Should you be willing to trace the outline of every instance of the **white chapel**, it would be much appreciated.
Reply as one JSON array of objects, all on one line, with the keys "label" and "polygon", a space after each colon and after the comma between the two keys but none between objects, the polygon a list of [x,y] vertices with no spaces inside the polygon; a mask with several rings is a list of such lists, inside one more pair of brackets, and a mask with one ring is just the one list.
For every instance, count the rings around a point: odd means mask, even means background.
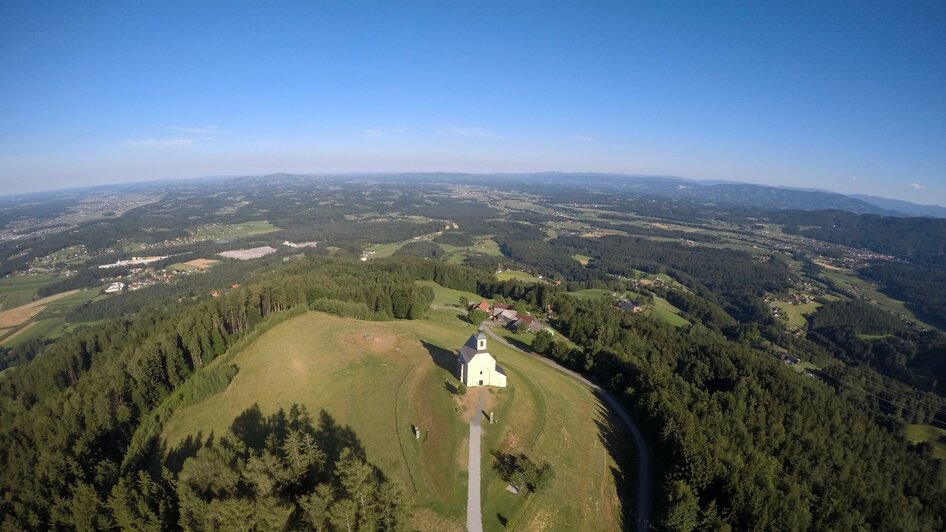
[{"label": "white chapel", "polygon": [[486,335],[481,331],[471,337],[459,351],[458,364],[458,379],[468,387],[485,386],[507,387],[507,377],[501,366],[497,365],[496,361],[488,351],[486,345]]}]

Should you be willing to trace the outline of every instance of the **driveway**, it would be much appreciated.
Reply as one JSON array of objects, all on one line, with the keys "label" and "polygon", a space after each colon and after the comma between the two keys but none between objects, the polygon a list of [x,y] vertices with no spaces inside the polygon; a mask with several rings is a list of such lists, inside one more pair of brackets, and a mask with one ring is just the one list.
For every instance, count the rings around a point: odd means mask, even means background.
[{"label": "driveway", "polygon": [[481,423],[482,413],[485,407],[486,391],[484,387],[477,387],[479,395],[476,411],[470,422],[469,455],[468,460],[468,473],[467,522],[467,529],[471,532],[482,532],[481,501],[481,448],[480,444],[481,434]]}]

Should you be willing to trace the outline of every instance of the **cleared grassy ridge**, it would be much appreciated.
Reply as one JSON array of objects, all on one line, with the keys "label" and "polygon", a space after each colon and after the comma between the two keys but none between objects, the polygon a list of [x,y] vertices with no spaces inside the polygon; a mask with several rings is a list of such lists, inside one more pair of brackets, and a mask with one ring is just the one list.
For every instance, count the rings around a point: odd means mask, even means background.
[{"label": "cleared grassy ridge", "polygon": [[[448,311],[431,311],[431,319],[397,323],[360,322],[312,312],[273,327],[232,359],[240,371],[225,391],[198,404],[178,410],[165,427],[162,437],[166,450],[176,449],[187,437],[222,435],[238,416],[257,403],[264,416],[296,403],[305,405],[316,420],[323,410],[341,426],[349,426],[358,437],[369,459],[388,476],[404,484],[413,497],[416,528],[424,530],[460,530],[464,529],[467,474],[468,426],[476,395],[474,388],[463,398],[452,393],[456,381],[451,372],[455,363],[455,350],[476,330]],[[600,429],[611,430],[605,409],[589,390],[559,373],[511,349],[491,344],[490,349],[509,372],[511,386],[492,392],[486,409],[496,411],[497,425],[484,425],[483,510],[485,530],[501,530],[500,517],[523,530],[542,528],[565,530],[620,529],[621,506],[613,471],[625,470],[613,457],[629,455],[613,438],[605,438]],[[557,476],[548,490],[533,496],[510,494],[492,468],[492,449],[523,453],[553,464]],[[419,441],[410,432],[412,423],[424,429]]]},{"label": "cleared grassy ridge", "polygon": [[461,297],[465,297],[471,304],[480,302],[484,298],[474,293],[446,288],[432,281],[416,281],[415,284],[419,286],[428,286],[434,291],[434,299],[432,304],[436,306],[454,306],[459,307],[459,301]]},{"label": "cleared grassy ridge", "polygon": [[795,328],[802,329],[807,328],[807,316],[816,311],[822,304],[814,301],[796,305],[786,301],[777,301],[774,304],[782,313],[787,319],[789,325]]},{"label": "cleared grassy ridge", "polygon": [[675,327],[682,327],[687,326],[691,323],[679,315],[681,311],[664,299],[659,297],[654,297],[654,306],[647,312],[651,316],[661,320]]}]

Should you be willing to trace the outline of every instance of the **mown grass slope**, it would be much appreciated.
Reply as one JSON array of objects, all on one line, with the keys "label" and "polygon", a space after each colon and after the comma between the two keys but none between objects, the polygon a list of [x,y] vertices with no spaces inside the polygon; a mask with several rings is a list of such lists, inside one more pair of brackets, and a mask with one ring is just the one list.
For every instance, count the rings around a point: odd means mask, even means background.
[{"label": "mown grass slope", "polygon": [[[457,396],[454,376],[455,350],[476,330],[447,311],[431,311],[431,319],[394,322],[363,322],[312,312],[273,327],[232,359],[239,371],[225,392],[174,413],[161,435],[165,449],[173,450],[188,438],[223,435],[238,416],[257,405],[264,416],[300,403],[317,419],[324,412],[340,425],[350,427],[364,449],[368,460],[390,478],[400,481],[411,495],[417,529],[458,530],[464,529],[467,481],[468,421],[475,413],[477,393],[488,393],[487,410],[495,410],[498,423],[484,426],[482,486],[484,528],[500,531],[502,521],[527,529],[546,528],[562,530],[620,529],[621,500],[614,472],[625,470],[620,461],[628,453],[611,433],[609,416],[592,392],[565,376],[507,347],[490,344],[490,349],[508,371],[511,386],[504,389],[472,389],[464,396]],[[523,452],[537,460],[551,462],[557,474],[549,489],[534,496],[513,495],[494,471],[492,450]],[[411,430],[412,424],[422,428],[422,437],[415,440]]]}]

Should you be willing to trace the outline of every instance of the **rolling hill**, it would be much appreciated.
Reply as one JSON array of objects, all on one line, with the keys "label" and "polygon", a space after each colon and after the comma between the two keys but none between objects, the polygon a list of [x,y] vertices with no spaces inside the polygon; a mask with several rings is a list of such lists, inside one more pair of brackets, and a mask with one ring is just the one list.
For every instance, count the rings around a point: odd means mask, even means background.
[{"label": "rolling hill", "polygon": [[[230,362],[240,369],[225,391],[174,413],[162,432],[163,461],[170,467],[178,467],[187,450],[228,431],[246,433],[245,427],[300,406],[305,408],[325,434],[341,434],[336,443],[362,448],[368,461],[406,488],[414,511],[414,526],[420,529],[463,530],[467,483],[468,421],[474,414],[479,391],[488,395],[486,411],[495,411],[496,425],[484,424],[482,475],[483,524],[485,530],[501,530],[504,523],[517,525],[523,530],[621,529],[624,476],[630,476],[626,456],[632,456],[610,419],[607,409],[590,390],[550,368],[507,347],[493,343],[490,349],[507,370],[511,385],[504,389],[471,389],[464,397],[455,392],[454,351],[476,330],[449,312],[434,312],[430,319],[396,323],[362,322],[311,311],[277,326],[240,351]],[[492,452],[523,453],[552,465],[556,474],[548,490],[529,496],[511,494],[492,467]],[[413,437],[412,425],[421,427],[422,438]]]}]

